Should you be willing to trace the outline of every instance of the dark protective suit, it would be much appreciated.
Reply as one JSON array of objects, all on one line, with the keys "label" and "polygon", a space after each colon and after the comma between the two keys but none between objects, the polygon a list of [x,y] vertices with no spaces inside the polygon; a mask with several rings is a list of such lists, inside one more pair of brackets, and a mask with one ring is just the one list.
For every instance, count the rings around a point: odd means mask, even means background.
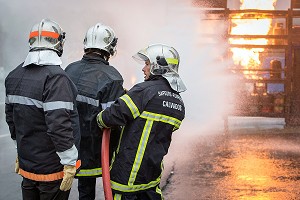
[{"label": "dark protective suit", "polygon": [[[172,90],[167,80],[160,76],[156,76],[150,80],[137,84],[124,95],[108,108],[99,114],[99,123],[106,127],[111,127],[116,125],[125,126],[120,139],[120,143],[116,151],[112,162],[111,177],[111,185],[114,193],[121,194],[127,196],[124,200],[135,193],[137,198],[142,198],[141,194],[148,191],[160,193],[159,185],[163,166],[163,158],[167,153],[171,142],[172,132],[178,129],[185,115],[185,109],[184,104],[178,92]],[[154,200],[162,197],[153,197]],[[151,193],[146,196],[151,196]]]},{"label": "dark protective suit", "polygon": [[9,73],[5,80],[6,94],[6,108],[5,106],[6,119],[11,134],[11,138],[17,142],[17,146],[20,169],[19,173],[24,177],[23,188],[26,181],[29,185],[35,182],[42,182],[47,187],[57,189],[63,177],[63,166],[57,152],[62,153],[67,152],[75,145],[79,151],[80,137],[79,120],[75,100],[77,91],[75,86],[60,66],[50,65],[40,66],[31,64],[23,68],[23,63]]},{"label": "dark protective suit", "polygon": [[[109,106],[119,97],[124,94],[123,83],[123,79],[119,72],[114,67],[109,65],[109,63],[96,54],[91,53],[89,54],[85,54],[81,60],[70,64],[65,70],[77,87],[78,90],[77,103],[80,121],[81,135],[81,147],[80,151],[82,163],[80,172],[76,176],[79,180],[79,192],[80,199],[85,199],[88,195],[90,200],[95,198],[95,187],[96,177],[102,176],[101,159],[101,154],[102,132],[97,125],[96,118],[97,114],[104,109]],[[110,146],[113,148],[117,143],[119,138],[117,129],[111,137],[112,142]]]}]

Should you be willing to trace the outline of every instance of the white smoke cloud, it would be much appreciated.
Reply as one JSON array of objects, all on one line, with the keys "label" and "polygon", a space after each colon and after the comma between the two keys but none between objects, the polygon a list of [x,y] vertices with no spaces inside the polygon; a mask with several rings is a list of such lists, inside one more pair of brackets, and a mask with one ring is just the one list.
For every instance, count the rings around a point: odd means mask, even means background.
[{"label": "white smoke cloud", "polygon": [[[197,125],[197,130],[205,126],[211,127],[217,121],[222,124],[222,114],[226,106],[228,91],[226,84],[230,83],[230,77],[225,73],[228,62],[222,59],[225,54],[226,44],[222,37],[226,27],[223,21],[204,20],[205,16],[201,10],[191,7],[191,1],[181,0],[154,0],[150,1],[140,0],[113,1],[95,0],[84,1],[74,0],[67,0],[55,2],[49,0],[39,1],[29,0],[25,1],[13,0],[8,1],[0,0],[1,5],[0,10],[1,19],[0,24],[1,41],[0,67],[4,66],[6,74],[24,60],[28,52],[28,35],[32,25],[44,18],[49,18],[59,23],[66,33],[66,41],[63,57],[63,68],[71,62],[81,59],[83,51],[83,40],[85,33],[89,27],[99,22],[109,25],[114,29],[118,38],[118,53],[110,62],[120,71],[125,80],[125,87],[129,89],[133,86],[132,77],[136,77],[136,82],[144,81],[141,67],[130,57],[146,45],[153,43],[164,43],[175,47],[180,54],[181,60],[179,72],[188,89],[182,94],[186,107],[186,119],[184,123],[188,122]],[[229,5],[236,6],[238,1],[230,0]]]}]

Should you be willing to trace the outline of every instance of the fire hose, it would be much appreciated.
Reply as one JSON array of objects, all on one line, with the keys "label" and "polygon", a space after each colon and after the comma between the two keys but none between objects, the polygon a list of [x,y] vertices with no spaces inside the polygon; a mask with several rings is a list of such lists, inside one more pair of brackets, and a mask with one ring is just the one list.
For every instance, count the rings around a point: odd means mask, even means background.
[{"label": "fire hose", "polygon": [[110,134],[110,129],[104,128],[103,131],[102,141],[101,154],[102,173],[102,178],[104,193],[105,200],[113,200],[112,192],[110,182],[110,173],[109,164],[110,166],[109,157],[109,152]]}]

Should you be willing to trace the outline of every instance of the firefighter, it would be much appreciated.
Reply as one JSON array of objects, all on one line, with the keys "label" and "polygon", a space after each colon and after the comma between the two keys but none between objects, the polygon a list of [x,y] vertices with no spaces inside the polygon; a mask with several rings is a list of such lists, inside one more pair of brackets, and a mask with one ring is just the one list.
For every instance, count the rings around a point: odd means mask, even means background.
[{"label": "firefighter", "polygon": [[[123,83],[123,79],[119,72],[114,67],[109,64],[109,59],[116,54],[117,40],[113,29],[108,26],[101,23],[98,23],[89,28],[84,39],[84,54],[82,59],[68,65],[65,70],[69,76],[76,85],[78,90],[77,105],[79,114],[81,133],[81,147],[80,152],[82,160],[82,164],[81,169],[76,176],[78,179],[79,200],[90,200],[95,199],[95,194],[96,178],[102,176],[101,159],[102,130],[97,126],[96,117],[99,112],[108,107],[119,97],[124,94]],[[113,137],[110,139],[113,141],[110,146],[113,148],[118,139],[117,129]]]},{"label": "firefighter", "polygon": [[187,90],[178,73],[179,61],[179,53],[172,47],[161,44],[153,44],[139,51],[133,58],[141,61],[146,64],[143,69],[145,81],[137,84],[108,108],[100,112],[97,117],[97,121],[100,128],[107,128],[117,126],[124,126],[120,138],[119,144],[113,156],[110,174],[111,178],[111,186],[113,191],[114,199],[126,200],[133,199],[163,199],[159,185],[163,167],[163,157],[167,154],[171,141],[172,133],[179,128],[185,115],[185,108],[180,93]]},{"label": "firefighter", "polygon": [[41,199],[48,200],[57,198],[64,199],[68,199],[76,169],[80,164],[78,157],[78,150],[80,142],[80,134],[78,113],[75,105],[76,101],[77,90],[75,86],[64,71],[60,66],[62,63],[60,57],[63,52],[63,47],[65,39],[65,34],[59,25],[55,22],[49,19],[44,19],[33,26],[29,35],[29,45],[30,49],[25,61],[18,66],[8,74],[5,81],[6,95],[5,109],[6,119],[12,138],[16,145],[18,155],[17,157],[15,171],[23,177],[22,184],[22,195],[24,200],[36,200]]}]

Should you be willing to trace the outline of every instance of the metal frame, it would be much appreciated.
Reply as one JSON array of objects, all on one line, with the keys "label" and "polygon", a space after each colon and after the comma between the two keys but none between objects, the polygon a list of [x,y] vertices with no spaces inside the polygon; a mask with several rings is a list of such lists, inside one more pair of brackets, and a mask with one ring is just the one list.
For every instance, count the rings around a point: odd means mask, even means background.
[{"label": "metal frame", "polygon": [[[272,52],[284,54],[285,64],[284,68],[279,72],[284,74],[284,77],[275,79],[264,79],[258,80],[244,79],[245,83],[265,83],[263,84],[277,83],[284,84],[284,102],[282,106],[284,107],[283,112],[264,112],[260,111],[254,112],[250,110],[243,111],[237,110],[233,113],[228,113],[228,115],[254,116],[271,117],[281,117],[285,118],[287,127],[288,126],[300,125],[300,113],[299,111],[299,116],[293,111],[298,106],[300,111],[300,102],[296,98],[300,97],[300,80],[298,84],[295,80],[300,79],[300,71],[298,75],[296,72],[298,65],[295,60],[295,54],[299,48],[299,54],[300,52],[300,27],[294,25],[294,20],[298,18],[300,19],[300,0],[291,0],[291,7],[287,10],[255,10],[251,9],[247,10],[231,10],[227,7],[218,8],[214,7],[205,10],[209,20],[220,19],[228,24],[228,32],[223,34],[225,39],[228,43],[228,54],[225,56],[230,56],[230,48],[263,48],[272,53]],[[280,20],[284,21],[285,26],[284,28],[285,32],[280,34],[266,35],[233,35],[229,34],[232,26],[231,21],[237,14],[243,14],[245,19],[251,19],[266,18],[274,20],[280,19]],[[264,45],[230,44],[228,42],[230,38],[241,39],[253,38],[257,39],[260,38],[273,40],[273,44]],[[275,106],[274,102],[254,101],[249,100],[247,103],[255,106],[256,104],[261,107],[266,106]],[[263,68],[265,69],[251,69],[250,71],[270,74],[278,70],[269,69]],[[246,70],[249,71],[249,69],[244,69],[237,66],[232,66],[228,68],[239,73]],[[224,1],[227,6],[227,1],[225,0]],[[215,16],[212,18],[209,16],[211,15]]]}]

